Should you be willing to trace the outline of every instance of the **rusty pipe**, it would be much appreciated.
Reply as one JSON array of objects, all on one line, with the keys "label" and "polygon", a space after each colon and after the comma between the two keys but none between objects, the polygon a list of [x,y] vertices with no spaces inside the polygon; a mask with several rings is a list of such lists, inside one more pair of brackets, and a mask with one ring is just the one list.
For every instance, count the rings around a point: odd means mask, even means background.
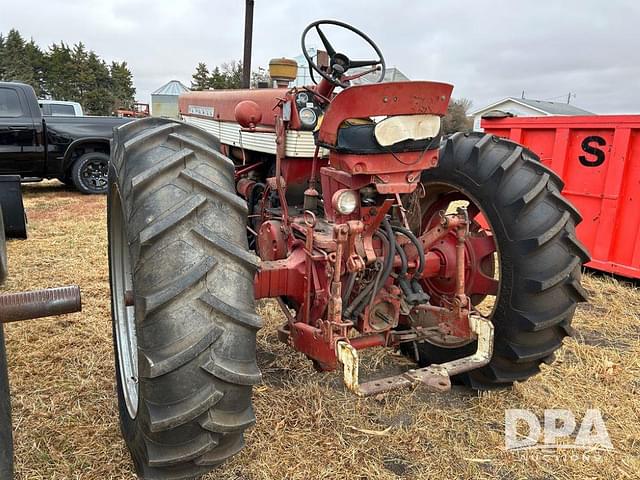
[{"label": "rusty pipe", "polygon": [[0,295],[0,323],[4,323],[70,313],[81,311],[81,297],[80,288],[77,285]]},{"label": "rusty pipe", "polygon": [[381,346],[386,346],[386,337],[382,334],[370,334],[372,335],[367,335],[353,338],[349,340],[349,343],[357,350]]}]

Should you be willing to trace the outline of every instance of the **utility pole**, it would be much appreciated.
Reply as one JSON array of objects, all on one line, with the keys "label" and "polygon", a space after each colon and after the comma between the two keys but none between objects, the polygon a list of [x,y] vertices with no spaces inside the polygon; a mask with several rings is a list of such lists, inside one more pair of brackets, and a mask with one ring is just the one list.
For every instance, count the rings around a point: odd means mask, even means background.
[{"label": "utility pole", "polygon": [[242,88],[250,88],[251,72],[251,62],[252,40],[253,20],[254,0],[246,0],[245,15],[244,46],[243,66],[242,83]]}]

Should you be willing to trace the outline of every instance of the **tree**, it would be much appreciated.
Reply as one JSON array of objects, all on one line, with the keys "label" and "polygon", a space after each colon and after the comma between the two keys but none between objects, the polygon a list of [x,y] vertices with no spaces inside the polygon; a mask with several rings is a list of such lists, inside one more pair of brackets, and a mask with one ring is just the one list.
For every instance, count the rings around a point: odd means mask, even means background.
[{"label": "tree", "polygon": [[78,98],[78,94],[75,90],[75,84],[73,76],[71,49],[65,44],[62,41],[59,45],[54,43],[50,48],[46,59],[47,67],[46,83],[47,87],[47,92],[52,98],[60,100],[70,100]]},{"label": "tree", "polygon": [[242,82],[242,63],[239,61],[232,61],[215,67],[210,72],[204,62],[199,62],[192,77],[191,88],[194,90],[219,89],[237,89],[241,88]]},{"label": "tree", "polygon": [[205,63],[201,62],[197,65],[195,73],[192,75],[191,90],[205,90],[210,87],[211,79],[208,68]]},{"label": "tree", "polygon": [[471,100],[464,98],[458,99],[451,99],[445,115],[442,120],[442,130],[444,134],[449,134],[461,131],[466,132],[471,130],[473,124],[472,120],[468,117],[467,113],[472,104]]},{"label": "tree", "polygon": [[43,89],[43,83],[44,57],[42,52],[32,39],[28,44],[17,30],[11,29],[5,39],[3,36],[2,45],[0,52],[0,69],[1,78],[11,81],[16,81],[26,83],[32,85],[37,94],[41,94]]},{"label": "tree", "polygon": [[125,62],[112,62],[109,67],[94,51],[88,50],[81,41],[71,47],[63,42],[51,45],[47,51],[43,51],[32,39],[27,43],[17,30],[11,29],[6,37],[0,34],[0,80],[24,82],[31,85],[39,97],[47,96],[59,100],[67,100],[80,102],[88,113],[100,115],[108,115],[122,107],[130,108],[134,102],[135,89],[131,72]]},{"label": "tree", "polygon": [[114,97],[114,105],[115,109],[123,108],[128,109],[132,109],[135,98],[136,89],[133,85],[132,73],[128,68],[126,62],[112,62],[110,69],[110,73],[112,82],[112,89]]}]

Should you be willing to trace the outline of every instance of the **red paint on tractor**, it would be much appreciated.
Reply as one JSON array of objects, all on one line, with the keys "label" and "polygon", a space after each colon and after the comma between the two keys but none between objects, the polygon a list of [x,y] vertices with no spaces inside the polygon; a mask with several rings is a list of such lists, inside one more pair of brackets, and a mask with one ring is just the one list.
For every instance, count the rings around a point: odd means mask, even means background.
[{"label": "red paint on tractor", "polygon": [[425,114],[431,114],[443,116],[446,112],[453,86],[449,84],[435,82],[418,81],[414,82],[394,82],[363,85],[346,89],[334,98],[327,109],[325,118],[319,131],[318,139],[321,144],[335,145],[339,128],[345,120],[355,118],[366,118],[372,116],[383,116]]}]

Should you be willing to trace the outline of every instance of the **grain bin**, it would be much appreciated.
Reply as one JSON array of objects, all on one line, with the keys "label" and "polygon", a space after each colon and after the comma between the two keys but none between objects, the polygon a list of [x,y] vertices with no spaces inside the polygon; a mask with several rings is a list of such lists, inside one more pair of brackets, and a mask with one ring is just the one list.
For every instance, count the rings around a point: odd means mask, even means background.
[{"label": "grain bin", "polygon": [[178,80],[172,80],[159,88],[151,94],[152,106],[151,112],[153,117],[161,117],[178,118],[178,99],[180,94],[190,90]]}]

